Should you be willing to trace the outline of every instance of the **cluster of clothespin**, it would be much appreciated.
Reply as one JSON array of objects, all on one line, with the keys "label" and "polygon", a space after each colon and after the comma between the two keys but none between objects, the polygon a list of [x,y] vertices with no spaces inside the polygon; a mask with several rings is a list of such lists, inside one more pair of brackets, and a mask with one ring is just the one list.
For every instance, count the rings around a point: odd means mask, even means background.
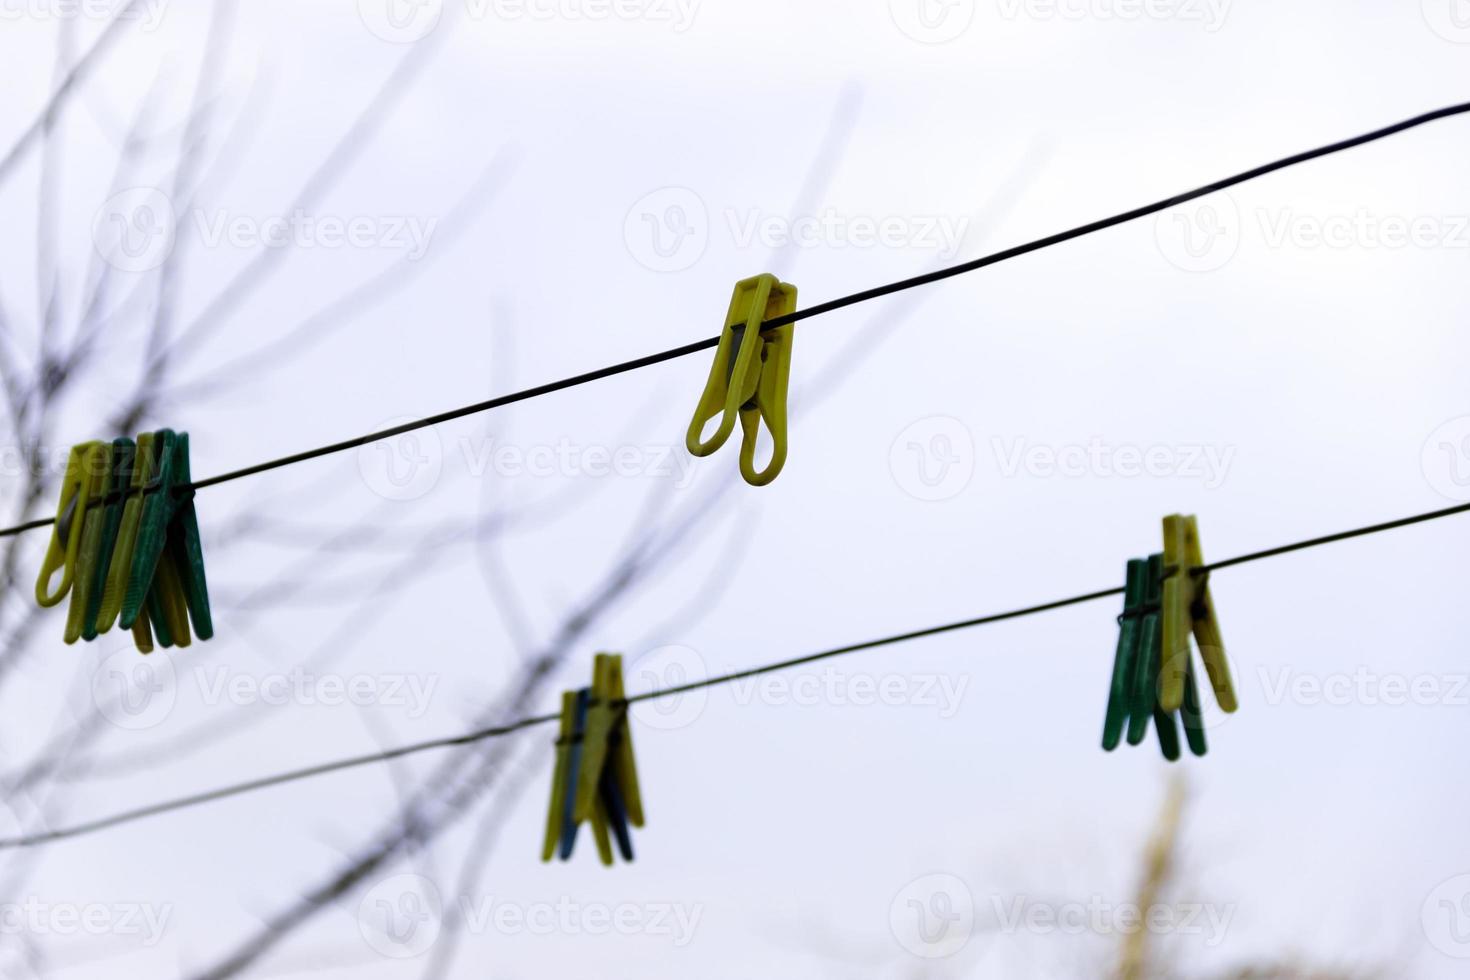
[{"label": "cluster of clothespin", "polygon": [[[787,457],[787,399],[794,325],[788,324],[762,333],[761,326],[765,321],[796,311],[797,287],[779,281],[775,275],[763,274],[737,282],[720,337],[710,375],[686,435],[686,446],[691,454],[700,458],[716,452],[731,436],[738,415],[743,434],[739,466],[744,479],[753,486],[767,486],[780,472]],[[756,470],[755,458],[762,421],[770,435],[773,449],[764,469]],[[702,438],[706,425],[718,415],[722,416],[717,430],[708,440]]]},{"label": "cluster of clothespin", "polygon": [[[62,483],[55,524],[35,589],[40,606],[53,607],[71,595],[64,635],[67,644],[108,632],[116,622],[132,632],[139,652],[152,653],[155,637],[161,646],[189,646],[192,634],[205,641],[213,635],[203,557],[191,482],[188,434],[165,429],[139,435],[137,442],[124,438],[80,444],[71,450]],[[58,570],[62,579],[53,591],[51,581]]]},{"label": "cluster of clothespin", "polygon": [[598,653],[595,658],[592,687],[564,693],[552,788],[542,859],[570,859],[581,823],[590,823],[601,862],[609,866],[614,863],[613,840],[624,862],[634,860],[630,828],[645,825],[623,686],[621,655]]},{"label": "cluster of clothespin", "polygon": [[1202,757],[1207,751],[1205,728],[1189,638],[1193,634],[1220,709],[1235,712],[1237,701],[1210,592],[1194,516],[1171,515],[1163,519],[1164,552],[1127,562],[1124,604],[1104,724],[1103,747],[1109,752],[1117,747],[1125,731],[1129,745],[1138,745],[1145,739],[1151,718],[1164,756],[1171,761],[1179,760],[1181,752],[1177,721],[1182,724],[1191,753]]}]

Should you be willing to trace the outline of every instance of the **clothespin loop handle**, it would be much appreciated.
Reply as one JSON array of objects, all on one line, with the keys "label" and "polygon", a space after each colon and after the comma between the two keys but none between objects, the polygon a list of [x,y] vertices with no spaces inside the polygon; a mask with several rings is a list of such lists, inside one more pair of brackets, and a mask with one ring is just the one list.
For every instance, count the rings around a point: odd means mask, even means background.
[{"label": "clothespin loop handle", "polygon": [[[90,442],[76,445],[71,449],[61,485],[56,520],[36,584],[35,594],[38,604],[43,607],[54,607],[65,598],[73,584],[77,557],[81,542],[84,519],[91,500],[92,470],[88,468],[96,464],[97,447],[111,448],[104,442]],[[51,580],[59,569],[62,574],[59,585],[52,589]]]}]

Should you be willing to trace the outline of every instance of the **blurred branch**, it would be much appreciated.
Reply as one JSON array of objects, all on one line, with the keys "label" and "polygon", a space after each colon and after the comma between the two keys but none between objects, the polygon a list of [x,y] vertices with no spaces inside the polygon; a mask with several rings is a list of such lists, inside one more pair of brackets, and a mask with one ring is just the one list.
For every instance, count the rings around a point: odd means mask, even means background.
[{"label": "blurred branch", "polygon": [[[1186,792],[1182,777],[1176,776],[1169,782],[1165,800],[1160,810],[1154,832],[1145,853],[1143,874],[1135,906],[1145,920],[1150,917],[1172,877],[1181,817],[1186,799]],[[1145,980],[1149,976],[1150,940],[1152,935],[1149,929],[1135,929],[1125,933],[1117,975],[1120,980]]]},{"label": "blurred branch", "polygon": [[62,111],[74,92],[89,76],[107,52],[120,38],[129,21],[134,20],[134,15],[142,0],[127,0],[126,4],[106,26],[92,46],[71,68],[53,91],[39,115],[23,131],[16,141],[0,160],[0,184],[8,179],[25,151],[41,137]]},{"label": "blurred branch", "polygon": [[[306,180],[283,213],[311,210],[317,201],[333,188],[340,177],[361,155],[393,109],[411,88],[414,82],[431,63],[451,31],[442,23],[439,29],[410,46],[394,67],[389,76],[342,136]],[[250,295],[291,253],[291,249],[264,247],[227,282],[174,342],[156,356],[165,359],[197,349],[243,304]]]}]

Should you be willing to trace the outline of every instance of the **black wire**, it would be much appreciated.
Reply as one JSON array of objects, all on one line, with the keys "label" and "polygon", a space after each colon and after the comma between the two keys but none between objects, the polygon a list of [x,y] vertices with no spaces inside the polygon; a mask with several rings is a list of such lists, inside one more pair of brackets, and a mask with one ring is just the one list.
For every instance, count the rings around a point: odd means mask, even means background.
[{"label": "black wire", "polygon": [[[432,750],[471,744],[557,721],[560,714],[545,714],[456,736],[414,743],[384,751],[311,766],[137,808],[63,828],[33,834],[0,839],[0,850],[27,848],[81,836],[152,817],[338,771],[380,763]],[[629,705],[703,689],[853,653],[1031,615],[1124,594],[1123,587],[1114,587],[1008,611],[857,643],[666,688],[660,688],[626,698],[624,703]],[[1470,512],[1470,503],[1292,543],[1198,567],[1194,572],[1203,576],[1213,571],[1336,542]]]},{"label": "black wire", "polygon": [[[857,304],[957,276],[1144,217],[1276,171],[1370,143],[1442,119],[1470,112],[1470,101],[1439,109],[1362,135],[1283,158],[1174,196],[964,263],[845,296],[764,321],[761,330],[772,329]],[[718,346],[718,336],[498,397],[390,428],[207,478],[177,490],[200,489],[355,448],[395,436],[671,360]],[[55,517],[38,519],[0,530],[0,538],[55,524]]]}]

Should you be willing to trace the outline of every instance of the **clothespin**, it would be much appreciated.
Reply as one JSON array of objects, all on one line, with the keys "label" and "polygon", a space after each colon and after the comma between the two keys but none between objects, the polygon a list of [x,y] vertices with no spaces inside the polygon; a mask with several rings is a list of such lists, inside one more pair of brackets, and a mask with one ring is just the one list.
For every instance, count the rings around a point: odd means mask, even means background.
[{"label": "clothespin", "polygon": [[[707,383],[686,435],[686,445],[692,456],[705,457],[717,451],[732,434],[737,414],[744,432],[739,465],[743,478],[754,487],[772,483],[784,465],[787,453],[787,396],[794,325],[788,324],[762,333],[760,325],[767,320],[796,311],[797,287],[779,281],[773,274],[763,274],[737,282]],[[764,470],[756,471],[754,463],[760,425],[763,420],[773,442],[771,457]],[[719,427],[711,438],[701,441],[707,422],[721,414]]]},{"label": "clothespin", "polygon": [[1208,585],[1195,516],[1171,515],[1163,520],[1164,546],[1163,559],[1167,567],[1163,591],[1163,648],[1159,700],[1165,710],[1174,711],[1184,706],[1187,682],[1192,670],[1188,637],[1193,633],[1219,706],[1224,712],[1234,712],[1238,705],[1219,627]]},{"label": "clothespin", "polygon": [[624,861],[634,860],[629,826],[643,827],[644,817],[627,716],[620,655],[598,654],[594,662],[593,687],[564,693],[551,797],[541,859],[548,862],[555,855],[566,861],[572,853],[578,828],[583,822],[590,823],[600,859],[605,866],[613,864],[613,841]]},{"label": "clothespin", "polygon": [[82,635],[86,611],[94,581],[96,568],[100,560],[101,536],[104,514],[101,504],[108,488],[111,456],[111,445],[101,442],[84,443],[81,462],[83,492],[76,498],[81,509],[72,515],[73,525],[68,534],[74,534],[76,525],[81,525],[80,542],[75,555],[72,579],[71,598],[64,630],[64,642],[74,644]]},{"label": "clothespin", "polygon": [[[1128,744],[1137,746],[1146,738],[1149,722],[1152,718],[1162,754],[1170,761],[1176,761],[1182,756],[1175,714],[1160,704],[1159,687],[1162,644],[1161,608],[1164,583],[1164,555],[1156,554],[1146,559],[1133,559],[1127,563],[1124,608],[1119,618],[1120,632],[1104,725],[1103,748],[1110,752],[1118,746],[1126,723]],[[1186,698],[1179,713],[1191,751],[1199,757],[1207,753],[1207,743],[1192,672],[1185,673]]]},{"label": "clothespin", "polygon": [[109,631],[117,614],[102,623],[101,611],[122,522],[124,500],[134,466],[136,447],[130,438],[114,439],[111,450],[109,476],[105,501],[102,505],[103,515],[99,553],[88,597],[82,635],[83,640],[92,641],[99,633]]},{"label": "clothespin", "polygon": [[[154,433],[146,452],[140,435],[138,456],[150,458],[150,474],[143,483],[128,573],[119,616],[123,628],[133,628],[145,609],[161,645],[189,645],[189,620],[193,619],[194,633],[201,639],[209,639],[213,634],[197,520],[190,483],[188,437],[166,429]],[[124,508],[124,534],[130,514]]]},{"label": "clothespin", "polygon": [[[99,631],[106,632],[120,615],[128,587],[145,495],[154,471],[153,433],[143,433],[138,436],[128,485],[128,495],[124,501],[121,520],[99,612]],[[138,617],[131,625],[135,643],[141,653],[150,653],[153,649],[152,631],[146,611],[140,610]]]},{"label": "clothespin", "polygon": [[[88,469],[88,460],[94,458],[95,447],[103,444],[91,442],[72,447],[61,484],[56,518],[36,586],[36,600],[43,607],[51,607],[60,603],[73,587],[78,553],[82,542],[85,516],[89,510],[93,486],[92,474]],[[61,583],[51,591],[51,580],[58,569],[62,572]]]}]

